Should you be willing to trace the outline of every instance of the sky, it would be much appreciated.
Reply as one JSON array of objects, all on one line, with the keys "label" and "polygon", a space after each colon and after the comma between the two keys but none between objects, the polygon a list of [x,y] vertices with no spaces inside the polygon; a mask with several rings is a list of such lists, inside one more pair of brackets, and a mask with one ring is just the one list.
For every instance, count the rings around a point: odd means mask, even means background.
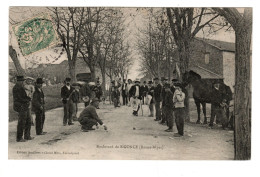
[{"label": "sky", "polygon": [[[132,56],[134,61],[132,66],[129,71],[128,78],[135,79],[139,77],[140,72],[138,71],[140,68],[139,56],[135,46],[136,42],[136,34],[138,34],[138,29],[143,29],[146,25],[146,21],[144,17],[147,15],[145,8],[139,9],[141,8],[122,8],[122,12],[123,12],[126,19],[124,23],[126,27],[127,31],[126,32],[128,35],[126,39],[129,43],[131,47],[133,52]],[[10,41],[15,49],[19,54],[20,61],[23,67],[27,67],[30,65],[28,60],[35,60],[35,58],[41,58],[41,62],[48,63],[46,60],[46,57],[50,59],[57,58],[62,50],[60,50],[56,53],[49,49],[44,49],[40,51],[24,57],[21,53],[18,45],[16,37],[15,37],[12,29],[12,25],[10,25]],[[27,20],[38,15],[39,14],[49,12],[43,7],[11,7],[9,13],[10,11],[10,20],[17,22],[22,22]],[[234,33],[226,32],[223,30],[213,35],[209,36],[201,31],[197,34],[197,37],[202,37],[219,40],[230,42],[235,42],[235,38]],[[58,60],[53,63],[57,64],[61,62],[66,59],[66,52]],[[8,61],[11,61],[10,56]]]}]

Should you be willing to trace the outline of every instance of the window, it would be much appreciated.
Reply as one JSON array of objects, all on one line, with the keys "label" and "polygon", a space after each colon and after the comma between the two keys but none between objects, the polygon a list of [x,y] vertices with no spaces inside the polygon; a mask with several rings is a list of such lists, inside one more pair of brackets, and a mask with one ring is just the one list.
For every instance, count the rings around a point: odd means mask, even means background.
[{"label": "window", "polygon": [[209,56],[210,54],[209,53],[205,53],[205,63],[208,64],[209,64]]}]

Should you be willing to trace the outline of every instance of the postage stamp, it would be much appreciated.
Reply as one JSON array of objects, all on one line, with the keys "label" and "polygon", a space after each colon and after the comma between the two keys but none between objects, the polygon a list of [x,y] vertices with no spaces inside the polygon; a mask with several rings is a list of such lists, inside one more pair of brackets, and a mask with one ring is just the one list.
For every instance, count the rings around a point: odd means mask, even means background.
[{"label": "postage stamp", "polygon": [[51,46],[57,43],[57,36],[53,26],[53,24],[48,15],[49,14],[43,14],[41,15],[33,18],[23,22],[15,26],[13,26],[13,30],[16,36],[18,43],[20,49],[23,56],[25,56],[41,50]]}]

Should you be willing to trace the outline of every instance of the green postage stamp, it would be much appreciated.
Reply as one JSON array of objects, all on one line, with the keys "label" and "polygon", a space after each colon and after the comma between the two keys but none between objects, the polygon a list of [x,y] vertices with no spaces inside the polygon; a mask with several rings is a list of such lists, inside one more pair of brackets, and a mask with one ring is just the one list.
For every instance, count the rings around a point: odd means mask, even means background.
[{"label": "green postage stamp", "polygon": [[49,14],[43,14],[41,15],[23,22],[15,26],[13,26],[13,30],[17,38],[18,44],[20,48],[22,55],[25,56],[33,53],[53,45],[57,43],[58,39],[56,33],[54,29],[53,24],[48,15]]}]

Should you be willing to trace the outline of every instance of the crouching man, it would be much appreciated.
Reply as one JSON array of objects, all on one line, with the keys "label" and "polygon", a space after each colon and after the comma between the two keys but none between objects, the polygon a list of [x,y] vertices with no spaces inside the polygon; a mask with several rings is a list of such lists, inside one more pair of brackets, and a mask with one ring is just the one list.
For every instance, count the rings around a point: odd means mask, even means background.
[{"label": "crouching man", "polygon": [[107,128],[106,126],[98,116],[96,110],[96,109],[99,105],[99,99],[97,98],[93,98],[92,101],[81,113],[78,120],[82,126],[81,130],[85,132],[88,132],[90,130],[96,130],[92,127],[95,125],[98,126],[98,124],[99,124],[104,127],[104,130],[107,130]]}]

